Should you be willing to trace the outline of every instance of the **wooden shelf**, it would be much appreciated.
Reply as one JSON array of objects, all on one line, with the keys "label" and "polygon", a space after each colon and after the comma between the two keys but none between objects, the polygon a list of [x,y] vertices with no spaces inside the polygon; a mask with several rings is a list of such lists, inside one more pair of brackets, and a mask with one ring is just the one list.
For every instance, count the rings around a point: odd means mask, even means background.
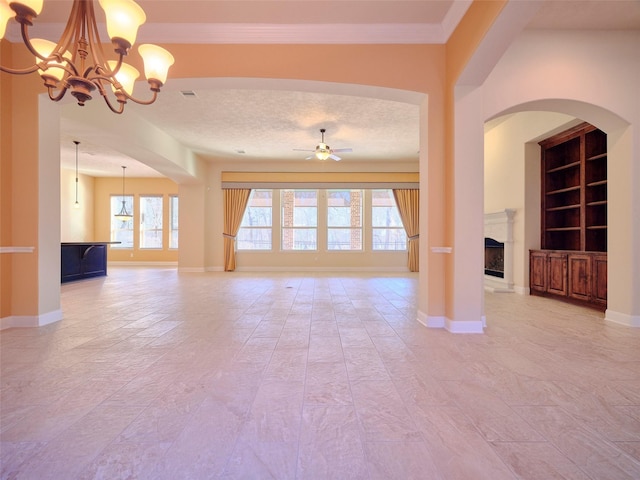
[{"label": "wooden shelf", "polygon": [[581,189],[580,185],[576,185],[578,186],[574,186],[555,190],[546,192],[546,195],[553,195],[572,191],[579,190]]},{"label": "wooden shelf", "polygon": [[574,167],[579,167],[581,162],[577,161],[578,162],[574,162],[564,165],[554,168],[547,170],[546,174],[547,173],[553,173],[557,172]]},{"label": "wooden shelf", "polygon": [[608,228],[607,225],[593,225],[589,226],[586,226],[587,230],[604,230]]},{"label": "wooden shelf", "polygon": [[607,180],[605,179],[606,180],[601,180],[588,183],[587,184],[586,186],[589,187],[594,187],[607,184]]},{"label": "wooden shelf", "polygon": [[601,201],[598,201],[590,202],[585,205],[589,206],[597,206],[606,205],[608,202],[605,200]]},{"label": "wooden shelf", "polygon": [[549,212],[567,210],[574,209],[578,209],[580,208],[580,204],[574,204],[572,205],[567,205],[556,207],[547,208],[546,211]]},{"label": "wooden shelf", "polygon": [[579,231],[580,229],[580,227],[556,227],[554,228],[547,228],[546,231],[549,232],[555,232],[574,231]]},{"label": "wooden shelf", "polygon": [[607,158],[607,153],[603,153],[601,154],[592,156],[586,159],[588,161],[592,161],[596,160],[603,159]]}]

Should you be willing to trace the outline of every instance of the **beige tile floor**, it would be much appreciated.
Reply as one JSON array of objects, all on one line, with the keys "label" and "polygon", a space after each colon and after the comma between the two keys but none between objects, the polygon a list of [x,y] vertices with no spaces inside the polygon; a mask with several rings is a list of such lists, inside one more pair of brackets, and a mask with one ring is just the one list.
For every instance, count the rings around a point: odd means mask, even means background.
[{"label": "beige tile floor", "polygon": [[486,295],[488,326],[484,335],[455,335],[416,323],[417,277],[413,275],[287,274],[212,273],[179,275],[175,270],[119,268],[106,277],[62,286],[63,322],[36,329],[10,329],[1,332],[1,479],[474,479],[640,479],[640,330],[605,323],[600,312],[535,297],[508,294]]}]

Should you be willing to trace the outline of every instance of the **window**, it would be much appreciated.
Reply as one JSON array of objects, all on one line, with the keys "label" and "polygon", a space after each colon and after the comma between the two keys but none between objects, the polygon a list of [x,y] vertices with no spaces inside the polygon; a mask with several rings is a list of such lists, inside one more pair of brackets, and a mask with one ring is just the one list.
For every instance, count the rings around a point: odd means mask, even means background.
[{"label": "window", "polygon": [[272,190],[258,189],[253,189],[240,227],[238,232],[236,242],[238,250],[272,250]]},{"label": "window", "polygon": [[178,237],[178,224],[179,212],[178,195],[169,195],[169,218],[170,226],[169,239],[169,249],[175,249],[179,248]]},{"label": "window", "polygon": [[144,196],[140,195],[140,249],[161,249],[163,246],[163,235],[162,231],[163,225],[163,196]]},{"label": "window", "polygon": [[328,250],[362,250],[362,208],[363,190],[327,190],[327,246]]},{"label": "window", "polygon": [[392,190],[386,189],[382,190],[372,190],[372,246],[373,250],[407,250],[407,239],[399,213],[394,199]]},{"label": "window", "polygon": [[317,190],[288,190],[281,190],[281,202],[282,214],[281,218],[282,230],[282,250],[288,251],[297,250],[317,250],[317,227],[318,221]]},{"label": "window", "polygon": [[129,214],[133,215],[133,195],[111,195],[110,201],[111,209],[111,233],[110,237],[112,242],[122,242],[118,244],[112,244],[110,248],[121,248],[130,249],[134,247],[133,230],[133,216],[130,220],[124,221],[115,218],[115,215],[121,211],[123,203],[123,199],[126,210]]}]

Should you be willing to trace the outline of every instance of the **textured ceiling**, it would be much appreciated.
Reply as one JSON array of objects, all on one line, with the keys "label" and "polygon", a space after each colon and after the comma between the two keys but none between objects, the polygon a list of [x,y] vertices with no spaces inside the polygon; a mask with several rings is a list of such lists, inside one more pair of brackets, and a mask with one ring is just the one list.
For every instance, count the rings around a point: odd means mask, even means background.
[{"label": "textured ceiling", "polygon": [[[143,117],[176,138],[180,142],[213,161],[217,158],[304,160],[306,154],[292,149],[313,149],[320,139],[319,128],[327,128],[326,141],[332,148],[352,148],[354,152],[342,154],[343,162],[417,160],[418,138],[418,114],[415,103],[384,100],[370,96],[339,95],[296,90],[227,87],[214,89],[182,85],[178,88],[170,78],[162,93],[162,102],[135,110]],[[444,43],[468,7],[469,1],[435,0],[344,0],[326,1],[304,0],[236,0],[214,1],[138,0],[147,14],[147,22],[140,30],[137,42],[195,43]],[[633,0],[611,0],[589,1],[576,0],[550,1],[537,0],[543,5],[528,28],[640,29],[640,2]],[[153,176],[158,174],[139,162],[78,136],[78,129],[63,117],[61,123],[61,160],[64,168],[75,169],[75,139],[80,140],[79,159],[81,172],[95,176],[120,176],[122,164],[128,167],[127,176]],[[54,39],[62,29],[71,5],[71,0],[44,1],[44,9],[35,26],[41,36]],[[194,91],[195,97],[184,98],[179,89]],[[17,37],[15,28],[7,35],[14,41]],[[103,14],[95,2],[99,18]]]}]

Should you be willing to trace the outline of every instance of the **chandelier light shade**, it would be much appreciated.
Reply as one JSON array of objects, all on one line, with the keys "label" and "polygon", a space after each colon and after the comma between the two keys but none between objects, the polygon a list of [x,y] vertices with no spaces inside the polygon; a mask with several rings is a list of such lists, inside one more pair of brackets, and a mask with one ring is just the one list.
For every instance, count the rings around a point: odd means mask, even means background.
[{"label": "chandelier light shade", "polygon": [[75,200],[74,207],[76,208],[80,208],[80,205],[78,199],[78,181],[79,183],[78,174],[78,146],[81,142],[74,140],[73,143],[75,144],[76,150],[76,156],[75,161],[76,159],[75,166],[76,164],[75,187]]},{"label": "chandelier light shade", "polygon": [[116,215],[115,213],[115,218],[124,222],[131,220],[133,217],[133,215],[127,212],[125,202],[125,174],[126,166],[122,166],[123,172],[123,179],[122,181],[123,185],[122,202],[122,206],[120,211]]},{"label": "chandelier light shade", "polygon": [[[139,26],[145,22],[146,16],[142,8],[132,0],[98,0],[106,15],[107,31],[118,60],[106,60],[98,31],[93,0],[74,0],[66,26],[57,43],[42,39],[30,39],[29,29],[42,9],[43,0],[24,0],[20,1],[0,0],[0,39],[4,37],[7,23],[12,17],[20,24],[23,43],[35,57],[34,64],[24,69],[14,69],[0,65],[0,71],[20,75],[39,71],[52,101],[60,101],[69,90],[81,106],[91,99],[96,89],[113,112],[122,113],[128,100],[144,105],[154,103],[161,88],[166,81],[169,67],[174,63],[174,58],[167,50],[155,45],[139,45],[138,51],[143,60],[145,73],[152,95],[147,101],[133,97],[133,85],[139,74],[135,68],[123,62],[135,42]],[[115,103],[108,91],[110,86],[115,95]]]}]

